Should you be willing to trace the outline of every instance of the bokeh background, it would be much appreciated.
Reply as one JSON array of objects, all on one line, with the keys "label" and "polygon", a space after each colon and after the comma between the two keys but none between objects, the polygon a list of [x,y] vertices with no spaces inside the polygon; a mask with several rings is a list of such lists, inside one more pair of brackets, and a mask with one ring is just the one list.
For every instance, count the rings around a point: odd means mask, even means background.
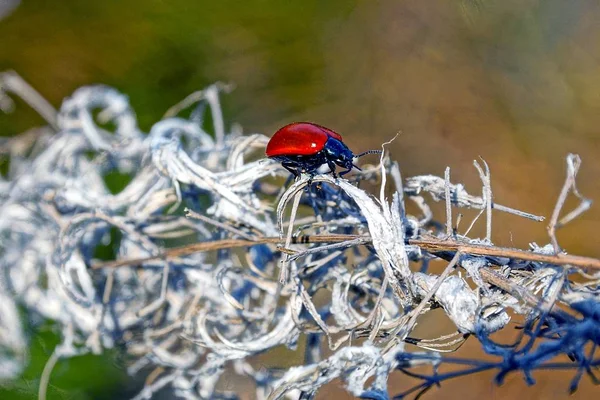
[{"label": "bokeh background", "polygon": [[[355,152],[377,147],[401,132],[391,146],[392,157],[399,160],[404,175],[442,174],[446,165],[452,168],[452,181],[465,183],[471,192],[480,192],[479,178],[471,162],[481,156],[490,165],[495,202],[549,217],[565,176],[565,157],[568,152],[579,153],[583,160],[578,187],[589,198],[600,200],[600,2],[593,0],[440,0],[422,1],[374,0],[230,1],[154,0],[82,1],[0,0],[0,70],[14,69],[56,107],[79,86],[103,82],[128,94],[143,129],[148,130],[168,108],[187,95],[215,81],[234,82],[236,91],[224,98],[226,120],[241,123],[245,131],[270,134],[283,124],[300,120],[314,121],[338,131]],[[135,392],[138,385],[125,377],[114,353],[99,357],[82,357],[60,363],[54,370],[49,398],[66,399],[118,398]],[[571,374],[540,374],[535,389],[526,389],[521,377],[512,375],[501,388],[494,387],[488,374],[448,383],[425,398],[564,398]],[[58,339],[47,324],[32,331],[31,363],[22,379],[0,387],[0,399],[30,399],[37,393],[37,378]],[[559,233],[560,243],[571,253],[600,257],[597,232],[600,225],[600,207],[596,207]],[[546,225],[496,214],[493,239],[497,244],[524,247],[530,242],[547,243]],[[20,102],[14,115],[0,115],[0,136],[14,135],[44,122]],[[586,382],[574,397],[583,399],[599,391]],[[321,397],[347,397],[336,382]],[[461,355],[476,354],[478,345],[472,340],[461,350]],[[400,374],[391,386],[402,386]]]}]

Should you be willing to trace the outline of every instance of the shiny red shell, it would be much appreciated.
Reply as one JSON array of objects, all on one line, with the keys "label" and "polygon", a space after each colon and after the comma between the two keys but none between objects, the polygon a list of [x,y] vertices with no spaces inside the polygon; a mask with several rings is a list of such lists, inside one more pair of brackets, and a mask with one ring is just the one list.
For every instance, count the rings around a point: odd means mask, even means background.
[{"label": "shiny red shell", "polygon": [[286,156],[294,155],[307,156],[313,155],[322,150],[326,142],[329,137],[342,141],[341,135],[329,129],[316,124],[305,122],[297,122],[285,126],[281,128],[275,133],[267,144],[266,153],[267,157]]}]

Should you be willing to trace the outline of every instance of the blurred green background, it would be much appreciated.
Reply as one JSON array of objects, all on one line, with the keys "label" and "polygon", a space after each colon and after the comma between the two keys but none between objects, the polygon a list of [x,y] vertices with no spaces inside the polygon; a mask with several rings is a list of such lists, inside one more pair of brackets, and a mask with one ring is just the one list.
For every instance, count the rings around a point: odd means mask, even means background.
[{"label": "blurred green background", "polygon": [[[79,86],[96,83],[110,84],[129,96],[144,131],[160,118],[166,109],[190,93],[218,80],[235,83],[238,88],[224,99],[227,122],[240,122],[247,132],[273,133],[280,125],[299,120],[315,121],[340,132],[355,152],[377,147],[401,131],[391,148],[393,158],[399,160],[404,176],[419,174],[443,174],[445,166],[452,166],[452,181],[464,182],[473,194],[481,190],[472,161],[480,156],[490,164],[495,202],[549,217],[565,175],[565,154],[575,152],[584,158],[578,187],[587,197],[600,200],[600,23],[600,2],[593,0],[512,0],[396,1],[392,0],[214,1],[171,0],[51,1],[26,0],[0,22],[0,70],[14,69],[56,106]],[[53,374],[50,398],[115,398],[131,389],[110,355],[97,362],[96,358],[60,363]],[[439,395],[473,398],[491,394],[499,397],[564,398],[568,379],[546,379],[542,373],[535,391],[524,391],[519,377],[494,390],[488,378],[445,386]],[[571,253],[600,257],[596,231],[600,221],[599,207],[560,231],[560,243]],[[529,242],[547,243],[546,225],[496,214],[493,240],[498,244],[526,247]],[[44,332],[33,340],[32,363],[23,381],[0,390],[0,398],[30,398],[37,392],[36,379],[57,338]],[[0,115],[0,135],[14,135],[43,121],[21,104],[14,115]],[[585,387],[577,395],[585,397]]]}]

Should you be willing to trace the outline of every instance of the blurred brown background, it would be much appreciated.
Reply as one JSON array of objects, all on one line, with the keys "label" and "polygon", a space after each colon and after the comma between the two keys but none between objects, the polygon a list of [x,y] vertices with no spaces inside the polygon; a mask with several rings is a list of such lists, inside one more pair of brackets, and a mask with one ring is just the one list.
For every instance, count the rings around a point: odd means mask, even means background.
[{"label": "blurred brown background", "polygon": [[[579,153],[583,160],[578,187],[585,196],[600,201],[600,22],[600,2],[577,0],[480,0],[428,1],[358,0],[250,1],[128,0],[103,2],[64,0],[53,2],[34,0],[24,2],[0,22],[0,69],[14,69],[58,107],[62,99],[79,86],[95,83],[109,84],[128,94],[145,131],[162,116],[166,109],[188,94],[217,80],[236,83],[237,89],[224,100],[228,122],[239,121],[247,132],[271,133],[287,122],[302,120],[314,121],[338,131],[355,152],[377,147],[402,131],[391,147],[393,158],[399,160],[404,175],[442,174],[446,165],[452,168],[452,181],[465,183],[471,192],[480,193],[480,184],[471,162],[481,156],[490,164],[495,202],[549,217],[564,179],[566,153]],[[539,375],[539,385],[526,391],[520,377],[513,375],[501,389],[492,386],[489,375],[467,378],[433,390],[426,398],[565,398],[570,374]],[[600,221],[600,207],[594,206],[591,211],[559,232],[560,242],[569,252],[599,257],[597,232]],[[546,224],[530,222],[496,213],[493,240],[498,244],[526,247],[529,242],[547,243]],[[13,135],[42,121],[22,106],[12,116],[0,115],[0,135]],[[582,398],[595,392],[586,382],[576,396]]]}]

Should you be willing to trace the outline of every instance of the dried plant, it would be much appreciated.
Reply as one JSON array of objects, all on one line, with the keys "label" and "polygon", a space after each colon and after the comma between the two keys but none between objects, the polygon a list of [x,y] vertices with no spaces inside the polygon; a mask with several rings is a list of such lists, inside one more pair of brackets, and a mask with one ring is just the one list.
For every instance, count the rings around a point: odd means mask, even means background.
[{"label": "dried plant", "polygon": [[[578,155],[567,156],[567,178],[548,226],[550,245],[523,250],[498,247],[491,242],[494,209],[539,221],[543,218],[494,203],[488,164],[474,162],[482,182],[482,196],[470,195],[462,185],[451,183],[449,168],[444,177],[419,176],[402,179],[398,165],[384,152],[379,164],[368,167],[344,180],[321,174],[280,186],[288,173],[276,163],[262,158],[268,138],[260,134],[242,135],[240,129],[224,124],[218,95],[229,87],[218,83],[192,95],[168,111],[146,136],[138,127],[127,97],[106,86],[83,87],[66,99],[58,112],[12,71],[0,76],[0,106],[8,112],[13,104],[7,93],[18,95],[41,114],[49,125],[0,142],[0,153],[11,160],[7,176],[0,181],[0,379],[17,378],[26,362],[27,344],[17,308],[21,306],[31,315],[54,321],[62,336],[41,377],[40,396],[43,400],[53,365],[60,359],[118,347],[127,357],[128,373],[148,376],[136,399],[150,399],[158,390],[169,389],[175,396],[188,399],[234,397],[223,383],[239,375],[254,382],[256,398],[313,397],[320,387],[340,377],[352,395],[386,400],[388,377],[395,370],[416,380],[416,385],[395,398],[418,395],[448,379],[493,369],[499,384],[509,372],[520,373],[533,385],[533,371],[544,368],[574,370],[571,390],[575,390],[584,373],[597,383],[595,372],[600,362],[596,349],[600,339],[599,260],[565,254],[559,245],[555,231],[584,212],[592,204],[578,192],[575,181],[581,163]],[[435,339],[412,336],[420,316],[441,307],[457,330]],[[281,347],[304,348],[304,362],[288,369],[261,366],[255,356]],[[467,339],[479,341],[486,361],[445,356]],[[498,344],[490,335],[506,328],[511,319],[523,327],[513,343]],[[461,235],[453,215],[457,207],[481,210]],[[435,223],[425,194],[446,204],[445,224]],[[112,172],[130,177],[127,186],[111,194],[104,180]],[[563,204],[570,193],[580,198],[580,206],[563,216]],[[481,239],[467,236],[477,220],[486,225],[486,237]],[[112,260],[99,260],[94,254],[105,244],[115,250]],[[376,197],[358,186],[364,182],[381,187]],[[408,215],[405,202],[416,203],[422,215]],[[439,275],[428,270],[438,262],[447,265]],[[206,112],[210,112],[212,135],[204,130]],[[420,352],[407,349],[407,344],[419,346]]]}]

